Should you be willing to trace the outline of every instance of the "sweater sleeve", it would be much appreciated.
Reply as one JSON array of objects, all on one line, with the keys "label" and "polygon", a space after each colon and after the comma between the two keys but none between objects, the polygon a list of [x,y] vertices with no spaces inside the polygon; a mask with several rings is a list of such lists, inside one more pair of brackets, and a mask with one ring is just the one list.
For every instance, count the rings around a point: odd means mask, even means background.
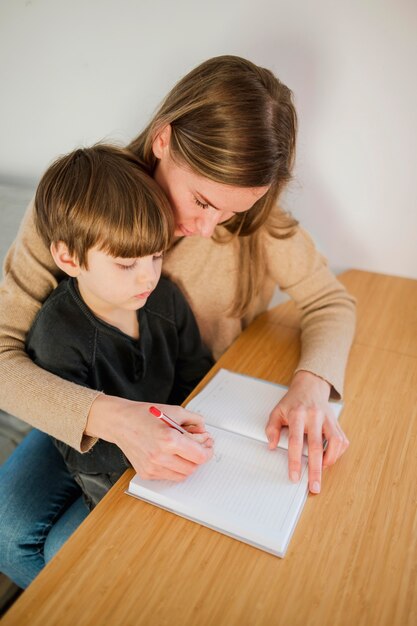
[{"label": "sweater sleeve", "polygon": [[64,380],[42,369],[33,363],[25,351],[25,342],[27,334],[41,305],[57,284],[59,275],[49,251],[42,241],[36,230],[33,217],[33,202],[31,202],[23,220],[16,239],[5,259],[3,280],[0,286],[0,408],[22,419],[37,428],[65,442],[80,451],[87,451],[96,440],[83,434],[92,402],[100,393]]},{"label": "sweater sleeve", "polygon": [[328,268],[326,260],[319,254],[310,236],[303,229],[298,228],[295,234],[287,239],[277,239],[270,235],[266,235],[266,256],[267,270],[284,293],[288,294],[294,302],[301,315],[301,353],[300,360],[295,371],[307,370],[328,381],[332,386],[332,397],[339,399],[342,394],[346,364],[355,329],[355,301]]}]

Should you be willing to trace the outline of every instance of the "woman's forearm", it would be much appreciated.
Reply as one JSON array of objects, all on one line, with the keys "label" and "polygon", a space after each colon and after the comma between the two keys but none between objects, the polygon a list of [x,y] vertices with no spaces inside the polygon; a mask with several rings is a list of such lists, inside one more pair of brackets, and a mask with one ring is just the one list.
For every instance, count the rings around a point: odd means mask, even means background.
[{"label": "woman's forearm", "polygon": [[317,250],[311,237],[300,227],[293,237],[283,240],[268,236],[265,241],[268,270],[283,292],[290,296],[299,312],[302,335],[300,361],[295,371],[306,370],[330,382],[332,388],[332,397],[339,398],[342,394],[345,368],[355,329],[355,301],[329,269],[326,261]]},{"label": "woman's forearm", "polygon": [[99,393],[61,379],[35,365],[26,354],[25,349],[26,336],[41,305],[57,284],[57,269],[50,254],[37,233],[33,221],[33,209],[30,204],[21,226],[16,240],[7,254],[4,266],[4,276],[0,288],[0,408],[16,416],[78,449],[87,449],[92,443],[83,435],[91,404]]},{"label": "woman's forearm", "polygon": [[303,303],[301,320],[302,336],[301,355],[296,371],[305,370],[313,373],[330,383],[331,387],[331,396],[339,400],[343,393],[344,379],[347,361],[355,331],[356,313],[354,300],[337,280],[331,275],[328,291],[322,292],[318,298],[309,303]]},{"label": "woman's forearm", "polygon": [[0,408],[20,418],[31,425],[49,434],[81,451],[86,451],[95,442],[84,434],[90,407],[100,392],[89,389],[61,379],[34,364],[23,350],[9,349],[5,350],[3,345],[0,352]]}]

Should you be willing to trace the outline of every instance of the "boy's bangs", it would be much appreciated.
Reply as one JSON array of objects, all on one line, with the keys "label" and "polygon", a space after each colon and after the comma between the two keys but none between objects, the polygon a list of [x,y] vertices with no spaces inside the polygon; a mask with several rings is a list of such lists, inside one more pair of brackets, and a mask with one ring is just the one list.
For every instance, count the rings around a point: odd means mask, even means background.
[{"label": "boy's bangs", "polygon": [[172,237],[172,223],[171,212],[165,208],[157,206],[154,202],[151,204],[144,202],[143,195],[140,199],[142,207],[138,210],[137,205],[126,211],[126,205],[112,211],[114,219],[109,223],[107,213],[106,224],[98,225],[98,232],[101,234],[99,248],[114,257],[129,258],[135,258],[147,256],[164,251],[171,245]]},{"label": "boy's bangs", "polygon": [[101,238],[101,243],[98,244],[99,249],[115,258],[136,258],[148,256],[162,252],[169,248],[171,239],[168,233],[161,232],[157,233],[153,232],[151,237],[144,237],[142,230],[134,231],[121,229],[116,232],[111,234],[111,237],[105,239]]},{"label": "boy's bangs", "polygon": [[173,212],[163,191],[143,169],[135,157],[128,152],[115,147],[97,144],[91,148],[80,149],[56,161],[45,174],[37,191],[35,205],[40,232],[48,246],[51,242],[64,241],[70,253],[76,256],[81,266],[88,269],[87,262],[88,251],[95,246],[114,257],[135,258],[152,255],[166,250],[171,244],[174,231]]}]

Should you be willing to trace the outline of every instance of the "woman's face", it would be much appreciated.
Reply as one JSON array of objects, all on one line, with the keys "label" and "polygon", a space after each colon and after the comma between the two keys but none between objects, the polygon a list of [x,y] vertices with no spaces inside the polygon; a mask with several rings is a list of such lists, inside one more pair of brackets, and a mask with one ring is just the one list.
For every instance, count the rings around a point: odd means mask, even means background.
[{"label": "woman's face", "polygon": [[154,152],[159,161],[155,171],[154,178],[167,195],[174,213],[175,223],[175,236],[188,236],[199,235],[207,238],[212,235],[217,224],[227,221],[235,214],[247,211],[268,191],[269,186],[252,188],[239,187],[222,184],[200,176],[189,169],[174,162],[169,153],[169,137],[161,138],[162,132],[154,142]]}]

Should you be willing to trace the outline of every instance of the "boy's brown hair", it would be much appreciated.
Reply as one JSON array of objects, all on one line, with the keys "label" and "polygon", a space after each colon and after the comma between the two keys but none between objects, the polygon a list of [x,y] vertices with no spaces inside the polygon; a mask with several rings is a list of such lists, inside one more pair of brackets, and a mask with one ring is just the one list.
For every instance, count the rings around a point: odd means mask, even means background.
[{"label": "boy's brown hair", "polygon": [[61,241],[65,243],[71,255],[75,255],[80,265],[87,268],[87,251],[96,246],[113,257],[132,258],[142,257],[167,249],[172,241],[174,226],[172,210],[164,193],[154,180],[145,172],[136,157],[127,150],[110,145],[98,144],[89,148],[79,149],[56,160],[46,171],[39,184],[35,198],[35,220],[38,231],[47,245]]}]

